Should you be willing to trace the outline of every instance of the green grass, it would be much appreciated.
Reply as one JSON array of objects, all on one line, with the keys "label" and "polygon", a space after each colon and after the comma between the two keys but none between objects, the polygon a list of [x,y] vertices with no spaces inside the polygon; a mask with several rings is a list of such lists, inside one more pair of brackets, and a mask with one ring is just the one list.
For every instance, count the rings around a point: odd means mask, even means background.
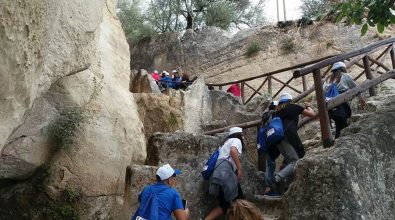
[{"label": "green grass", "polygon": [[246,55],[247,57],[251,57],[257,54],[258,54],[259,50],[260,52],[262,48],[261,47],[257,42],[252,42],[247,48]]}]

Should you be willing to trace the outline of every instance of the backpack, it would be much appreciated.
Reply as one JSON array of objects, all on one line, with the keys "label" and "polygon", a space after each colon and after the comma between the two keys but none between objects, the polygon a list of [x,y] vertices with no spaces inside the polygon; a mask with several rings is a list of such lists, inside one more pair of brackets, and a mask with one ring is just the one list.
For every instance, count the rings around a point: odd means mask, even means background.
[{"label": "backpack", "polygon": [[266,132],[266,139],[268,144],[270,145],[274,145],[280,142],[284,137],[284,131],[282,121],[280,117],[276,116],[274,117],[272,117],[268,123],[267,129]]},{"label": "backpack", "polygon": [[168,188],[155,192],[152,190],[152,186],[150,186],[149,189],[151,192],[147,200],[144,204],[140,204],[140,205],[136,212],[131,219],[132,220],[158,220],[159,206],[158,199],[156,193],[162,192]]},{"label": "backpack", "polygon": [[339,92],[336,84],[334,83],[333,83],[330,85],[329,86],[325,94],[325,100],[327,101],[339,95]]},{"label": "backpack", "polygon": [[266,135],[267,128],[263,126],[261,127],[260,127],[257,133],[257,146],[258,154],[260,154],[268,150],[268,147]]},{"label": "backpack", "polygon": [[225,161],[229,159],[230,157],[230,156],[225,160],[224,160],[219,164],[216,166],[215,166],[219,156],[219,150],[220,150],[222,146],[221,146],[212,153],[209,158],[205,164],[201,173],[204,179],[205,180],[209,180],[215,169]]}]

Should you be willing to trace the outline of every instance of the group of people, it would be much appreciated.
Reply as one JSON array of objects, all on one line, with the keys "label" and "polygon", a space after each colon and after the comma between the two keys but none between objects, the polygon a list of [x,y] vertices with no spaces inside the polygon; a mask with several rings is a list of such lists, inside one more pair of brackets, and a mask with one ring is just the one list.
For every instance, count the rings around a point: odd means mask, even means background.
[{"label": "group of people", "polygon": [[[310,104],[305,102],[303,106],[292,102],[293,98],[291,94],[287,93],[282,93],[278,101],[273,101],[270,106],[268,111],[263,114],[262,119],[262,124],[274,117],[280,117],[284,131],[284,137],[276,143],[270,145],[262,153],[266,160],[266,166],[265,179],[266,185],[264,196],[269,197],[280,197],[283,193],[280,189],[281,183],[289,183],[292,179],[296,162],[300,159],[304,157],[305,153],[304,147],[297,132],[298,126],[299,116],[314,117],[315,113]],[[240,183],[243,178],[243,172],[240,157],[245,147],[245,142],[242,128],[238,127],[233,127],[229,131],[227,136],[223,144],[219,149],[219,155],[212,175],[209,180],[208,193],[217,198],[219,206],[214,207],[204,219],[209,220],[216,219],[224,214],[231,215],[236,213],[240,209],[233,207],[244,203],[244,197],[242,188]],[[176,219],[188,219],[189,214],[189,210],[182,205],[182,201],[179,194],[175,189],[171,188],[175,182],[174,178],[181,172],[173,169],[170,165],[166,164],[158,169],[156,174],[158,182],[150,186],[145,187],[139,197],[140,204],[144,204],[152,192],[156,192],[159,203],[159,219],[170,219],[173,212]],[[334,64],[332,68],[332,74],[324,84],[324,89],[327,90],[330,85],[335,84],[341,94],[357,85],[346,72],[344,63],[340,62]],[[340,131],[347,126],[347,118],[351,114],[350,109],[344,111],[344,103],[334,109],[330,117],[335,120],[336,128],[336,137],[340,136]],[[282,168],[277,172],[275,172],[275,162],[278,158],[281,154],[284,158]],[[360,96],[361,105],[365,104],[364,99]],[[253,219],[260,219],[259,214],[252,214],[252,216],[258,216]],[[253,210],[253,208],[247,208],[247,210]],[[249,211],[249,213],[254,213],[254,211]]]},{"label": "group of people", "polygon": [[194,81],[189,79],[189,75],[185,73],[181,76],[181,74],[179,74],[178,70],[173,70],[171,74],[165,70],[164,69],[160,75],[157,70],[154,70],[151,74],[152,77],[155,81],[159,87],[162,92],[171,89],[179,90],[180,89],[184,90]]}]

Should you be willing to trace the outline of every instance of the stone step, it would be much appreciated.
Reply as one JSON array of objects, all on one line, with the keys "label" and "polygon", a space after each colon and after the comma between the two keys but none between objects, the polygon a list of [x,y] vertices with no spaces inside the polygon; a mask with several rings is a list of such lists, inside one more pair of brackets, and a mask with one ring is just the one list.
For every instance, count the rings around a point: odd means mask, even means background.
[{"label": "stone step", "polygon": [[255,195],[253,199],[256,205],[268,219],[278,219],[281,213],[282,198],[269,198],[265,197],[262,195]]}]

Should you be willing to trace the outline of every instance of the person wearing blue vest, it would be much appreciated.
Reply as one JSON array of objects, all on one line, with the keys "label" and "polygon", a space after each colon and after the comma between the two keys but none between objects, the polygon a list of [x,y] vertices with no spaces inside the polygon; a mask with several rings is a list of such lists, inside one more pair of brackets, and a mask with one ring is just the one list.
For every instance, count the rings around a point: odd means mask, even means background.
[{"label": "person wearing blue vest", "polygon": [[[177,220],[185,220],[189,218],[189,209],[184,209],[181,198],[178,192],[173,188],[176,183],[175,177],[182,172],[179,170],[174,170],[169,164],[165,164],[158,169],[156,173],[157,183],[147,186],[143,190],[138,197],[138,201],[140,202],[140,206],[132,220],[137,219],[147,219],[136,216],[140,208],[144,206],[145,203],[151,203],[151,205],[156,204],[154,205],[158,207],[149,207],[148,211],[149,210],[157,212],[147,216],[157,216],[157,219],[153,219],[147,218],[150,220],[172,220],[172,212]],[[152,193],[155,193],[157,201],[153,202],[149,201]]]},{"label": "person wearing blue vest", "polygon": [[[293,173],[295,165],[298,159],[304,156],[305,151],[297,132],[298,127],[299,115],[302,115],[310,117],[314,117],[315,113],[311,106],[306,103],[305,107],[292,103],[292,95],[286,92],[281,94],[278,104],[274,112],[275,116],[280,117],[284,131],[284,138],[274,146],[270,146],[267,153],[274,162],[280,153],[288,164],[285,167],[277,173],[271,176],[267,181],[270,186],[265,189],[265,196],[270,197],[277,197],[281,196],[281,192],[279,190],[280,183],[286,180],[289,180]],[[271,167],[268,165],[267,169]]]}]

